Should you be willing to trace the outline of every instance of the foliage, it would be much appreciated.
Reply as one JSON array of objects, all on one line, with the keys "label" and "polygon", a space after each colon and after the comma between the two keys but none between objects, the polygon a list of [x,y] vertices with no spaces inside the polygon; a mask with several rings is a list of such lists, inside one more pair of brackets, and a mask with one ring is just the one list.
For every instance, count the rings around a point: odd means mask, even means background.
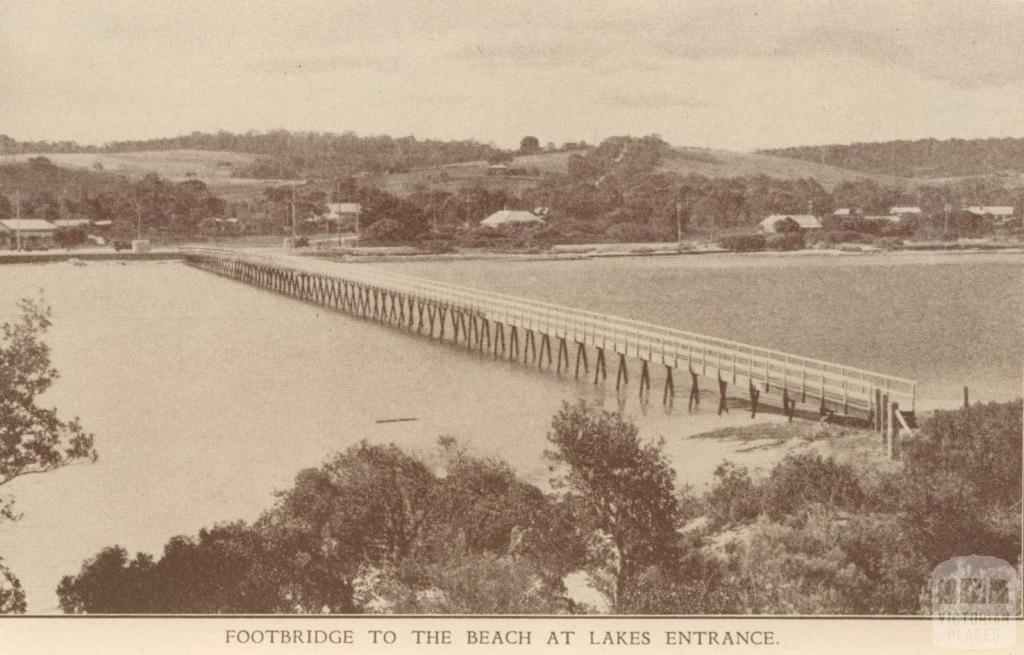
[{"label": "foliage", "polygon": [[960,139],[938,140],[930,138],[911,141],[903,140],[873,143],[856,143],[848,145],[805,146],[758,151],[766,154],[801,159],[869,173],[896,175],[910,177],[946,177],[988,174],[1024,170],[1024,138]]},{"label": "foliage", "polygon": [[785,218],[775,221],[773,225],[774,231],[778,234],[802,233],[802,229],[798,222],[790,217],[785,217]]},{"label": "foliage", "polygon": [[754,252],[764,250],[766,246],[766,240],[764,236],[759,234],[748,234],[744,235],[731,235],[720,238],[718,244],[721,248],[738,252]]},{"label": "foliage", "polygon": [[69,247],[83,244],[86,240],[86,233],[84,229],[80,228],[65,228],[61,227],[56,230],[54,237],[55,242],[62,247]]},{"label": "foliage", "polygon": [[22,614],[26,612],[26,604],[25,595],[19,580],[10,569],[5,566],[0,558],[0,614]]},{"label": "foliage", "polygon": [[724,558],[736,611],[767,613],[915,613],[928,610],[926,585],[932,568],[948,558],[965,554],[987,554],[1019,566],[1021,542],[1021,417],[1024,407],[1019,401],[979,405],[953,412],[939,411],[923,424],[920,435],[903,443],[903,466],[866,485],[862,474],[851,466],[810,454],[791,455],[775,466],[765,479],[754,480],[746,470],[726,463],[716,471],[716,481],[704,502],[713,529],[732,531],[737,537]]},{"label": "foliage", "polygon": [[621,611],[627,585],[646,567],[671,560],[676,556],[677,538],[676,532],[677,500],[673,485],[674,472],[668,464],[659,444],[641,444],[637,427],[618,414],[596,409],[582,401],[575,405],[565,404],[552,420],[552,431],[548,437],[554,448],[544,454],[555,467],[564,468],[557,483],[564,488],[564,500],[572,507],[577,521],[595,531],[600,539],[593,544],[593,558],[598,571],[606,572],[614,581],[607,593],[612,606]]},{"label": "foliage", "polygon": [[804,234],[801,232],[788,232],[786,233],[770,235],[765,242],[766,247],[771,250],[788,251],[799,250],[804,248],[805,244]]},{"label": "foliage", "polygon": [[536,136],[524,136],[520,142],[520,152],[527,154],[530,154],[536,152],[540,149],[540,143]]},{"label": "foliage", "polygon": [[[21,476],[50,472],[65,466],[96,460],[96,452],[93,447],[93,436],[84,432],[77,418],[68,421],[60,420],[55,409],[40,407],[36,400],[57,380],[58,372],[51,365],[49,348],[41,339],[51,325],[51,311],[42,299],[24,298],[18,304],[21,314],[17,321],[0,325],[0,488]],[[16,518],[8,503],[0,513],[0,517],[11,519]]]},{"label": "foliage", "polygon": [[566,611],[561,577],[578,566],[580,548],[573,545],[574,531],[565,525],[565,516],[537,489],[519,480],[505,464],[469,457],[448,440],[444,443],[445,475],[438,477],[422,462],[391,446],[360,444],[342,452],[320,468],[300,472],[293,487],[281,494],[278,502],[251,526],[238,522],[200,531],[198,538],[176,537],[169,541],[159,561],[142,554],[130,561],[123,549],[109,547],[84,564],[77,575],[64,577],[58,591],[64,612],[155,612],[188,613],[239,612],[300,612],[429,611]]}]

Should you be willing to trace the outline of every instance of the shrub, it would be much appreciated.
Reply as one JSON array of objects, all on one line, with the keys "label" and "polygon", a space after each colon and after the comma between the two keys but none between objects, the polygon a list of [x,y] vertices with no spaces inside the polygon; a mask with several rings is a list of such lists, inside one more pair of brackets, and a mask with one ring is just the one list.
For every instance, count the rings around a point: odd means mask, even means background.
[{"label": "shrub", "polygon": [[885,250],[895,250],[904,244],[901,238],[893,236],[887,236],[885,237],[876,237],[872,242],[875,246]]},{"label": "shrub", "polygon": [[724,462],[715,469],[715,484],[705,498],[708,518],[717,526],[728,526],[753,520],[760,514],[762,508],[760,487],[751,479],[748,469],[737,466],[730,462]]},{"label": "shrub", "polygon": [[835,245],[845,243],[860,243],[863,238],[862,234],[858,232],[850,230],[835,230],[827,229],[817,237],[818,242],[828,245]]},{"label": "shrub", "polygon": [[391,219],[382,219],[373,223],[366,228],[363,236],[368,240],[382,242],[392,241],[398,238],[402,230],[402,226],[398,221]]},{"label": "shrub", "polygon": [[852,467],[814,454],[789,455],[774,468],[766,481],[761,495],[768,515],[777,520],[803,511],[810,504],[828,505],[839,509],[857,511],[865,501],[865,495],[858,482],[856,473]]},{"label": "shrub", "polygon": [[722,248],[738,252],[751,252],[760,251],[765,249],[766,241],[765,236],[758,234],[752,234],[748,235],[734,235],[721,238],[717,244]]},{"label": "shrub", "polygon": [[799,250],[805,247],[803,232],[788,232],[770,236],[766,241],[766,245],[770,250],[787,251]]},{"label": "shrub", "polygon": [[650,234],[648,230],[642,226],[634,223],[616,223],[609,226],[605,231],[605,237],[611,241],[622,242],[631,242],[646,241],[650,239]]}]

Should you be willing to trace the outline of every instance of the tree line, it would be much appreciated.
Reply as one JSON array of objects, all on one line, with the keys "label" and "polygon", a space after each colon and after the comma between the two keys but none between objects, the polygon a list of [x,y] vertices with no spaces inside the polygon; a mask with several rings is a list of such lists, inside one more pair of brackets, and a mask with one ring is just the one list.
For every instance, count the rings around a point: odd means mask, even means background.
[{"label": "tree line", "polygon": [[[295,484],[252,524],[228,523],[168,541],[160,558],[113,547],[104,549],[59,583],[60,606],[65,612],[280,613],[562,613],[917,614],[931,612],[928,582],[931,569],[949,557],[982,552],[1020,567],[1021,491],[1020,444],[1022,404],[1018,401],[935,413],[915,439],[905,441],[902,465],[892,470],[845,463],[811,452],[792,453],[763,475],[725,462],[716,471],[714,484],[702,496],[677,485],[661,443],[641,440],[637,427],[621,415],[582,403],[564,406],[553,418],[546,457],[553,473],[552,490],[545,492],[521,478],[503,462],[471,456],[450,439],[441,439],[438,467],[391,446],[360,443],[296,477]],[[579,602],[569,586],[575,573],[605,600],[602,608]]]},{"label": "tree line", "polygon": [[939,177],[982,176],[996,174],[1018,175],[1024,168],[1024,138],[953,139],[939,140],[930,138],[915,140],[901,140],[843,145],[806,146],[759,150],[759,153],[805,160],[868,173],[909,177]]}]

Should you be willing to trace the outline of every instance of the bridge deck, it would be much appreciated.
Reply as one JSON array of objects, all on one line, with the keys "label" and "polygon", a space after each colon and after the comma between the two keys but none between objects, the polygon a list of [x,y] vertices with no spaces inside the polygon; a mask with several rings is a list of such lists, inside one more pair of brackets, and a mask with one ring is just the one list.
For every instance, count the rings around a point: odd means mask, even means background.
[{"label": "bridge deck", "polygon": [[490,343],[490,325],[499,325],[591,347],[648,362],[777,395],[847,415],[879,417],[882,397],[913,410],[916,391],[915,381],[881,373],[611,315],[409,276],[389,271],[380,266],[337,263],[295,256],[203,248],[186,250],[186,259],[197,266],[256,284],[260,275],[286,275],[285,286],[277,290],[342,309],[351,309],[344,299],[354,292],[371,294],[374,303],[399,302],[403,315],[408,304],[410,317],[415,306],[422,313],[424,306],[467,315],[486,324]]}]

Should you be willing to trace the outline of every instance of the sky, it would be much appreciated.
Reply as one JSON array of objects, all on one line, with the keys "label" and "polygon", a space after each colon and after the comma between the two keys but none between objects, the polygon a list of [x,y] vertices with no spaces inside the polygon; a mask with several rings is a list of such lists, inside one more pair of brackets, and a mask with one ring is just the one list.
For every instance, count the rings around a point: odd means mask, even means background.
[{"label": "sky", "polygon": [[560,2],[556,0],[389,2],[296,1],[208,2],[1,0],[0,5],[0,133],[21,140],[69,140],[97,144],[115,140],[173,136],[193,131],[290,129],[451,139],[473,138],[511,148],[526,134],[543,142],[597,141],[609,135],[657,133],[672,144],[740,150],[795,145],[916,138],[1024,136],[1024,1],[947,0],[853,1],[654,1]]}]

